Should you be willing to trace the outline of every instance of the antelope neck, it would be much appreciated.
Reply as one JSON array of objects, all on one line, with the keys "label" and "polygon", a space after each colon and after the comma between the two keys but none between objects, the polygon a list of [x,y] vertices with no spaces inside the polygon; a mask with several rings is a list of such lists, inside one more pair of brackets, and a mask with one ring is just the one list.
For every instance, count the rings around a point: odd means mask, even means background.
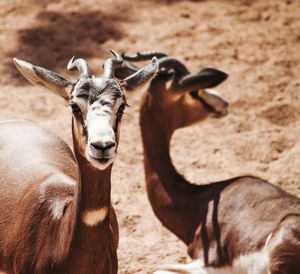
[{"label": "antelope neck", "polygon": [[[78,185],[79,199],[79,211],[85,210],[94,209],[105,207],[110,207],[111,199],[111,171],[112,165],[103,170],[98,169],[93,166],[85,157],[83,157],[79,151],[77,142],[73,129],[73,141],[74,153],[77,161],[79,172],[79,181]],[[74,122],[73,125],[74,128]]]},{"label": "antelope neck", "polygon": [[79,206],[79,210],[85,210],[96,209],[106,207],[109,209],[111,201],[111,172],[112,164],[104,170],[100,170],[96,168],[90,163],[79,153],[75,153],[76,157],[79,168],[80,201]]},{"label": "antelope neck", "polygon": [[[76,225],[73,238],[70,257],[66,264],[67,273],[85,273],[86,269],[90,269],[91,273],[111,273],[109,269],[111,256],[116,257],[115,251],[112,248],[112,235],[109,227],[110,221],[111,199],[110,200],[111,182],[111,165],[103,171],[95,168],[80,154],[73,127],[73,145],[79,171],[79,178],[77,186],[78,197],[73,201],[77,203],[77,210]],[[91,225],[84,222],[85,213],[90,212],[103,212],[101,217],[99,217],[97,222]],[[83,272],[78,272],[80,268]]]},{"label": "antelope neck", "polygon": [[[191,184],[178,173],[172,163],[169,152],[170,146],[170,140],[173,132],[169,132],[165,127],[155,123],[150,117],[149,113],[141,113],[141,118],[140,122],[142,134],[144,151],[144,163],[146,180],[148,197],[155,213],[162,223],[185,243],[190,244],[194,237],[195,230],[199,224],[200,207],[194,203],[196,196],[203,187]],[[194,191],[196,187],[198,191]]]},{"label": "antelope neck", "polygon": [[176,186],[178,187],[182,184],[186,184],[188,183],[176,170],[172,163],[170,156],[170,141],[172,133],[168,133],[166,130],[158,128],[153,128],[153,123],[150,130],[147,129],[147,125],[142,125],[142,131],[144,151],[145,167],[148,173],[157,173],[160,183],[162,184],[166,191],[170,193],[170,195],[176,193]]}]

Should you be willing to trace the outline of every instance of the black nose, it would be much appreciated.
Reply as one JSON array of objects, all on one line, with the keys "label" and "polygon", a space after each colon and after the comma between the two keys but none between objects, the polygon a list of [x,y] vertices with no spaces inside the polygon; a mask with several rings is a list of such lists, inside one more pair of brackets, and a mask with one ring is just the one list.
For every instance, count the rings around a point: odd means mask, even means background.
[{"label": "black nose", "polygon": [[112,148],[116,145],[115,142],[110,142],[100,143],[96,142],[98,143],[91,143],[90,146],[92,149],[100,151],[103,153]]}]

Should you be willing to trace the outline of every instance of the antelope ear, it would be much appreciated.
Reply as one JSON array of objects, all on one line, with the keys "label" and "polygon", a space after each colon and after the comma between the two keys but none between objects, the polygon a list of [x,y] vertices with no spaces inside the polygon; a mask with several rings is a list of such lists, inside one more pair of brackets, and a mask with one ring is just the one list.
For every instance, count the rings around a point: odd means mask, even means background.
[{"label": "antelope ear", "polygon": [[127,89],[127,90],[131,90],[135,88],[143,83],[154,75],[158,70],[158,59],[155,57],[153,57],[151,63],[148,64],[133,74],[129,76],[122,81],[121,80],[121,85]]},{"label": "antelope ear", "polygon": [[179,81],[177,90],[182,91],[187,91],[201,89],[208,88],[212,88],[218,85],[228,78],[228,76],[225,72],[212,68],[205,68],[199,72],[191,74],[189,74],[185,76]]},{"label": "antelope ear", "polygon": [[60,96],[67,100],[69,99],[69,95],[71,91],[74,84],[67,80],[63,77],[52,71],[43,68],[38,66],[32,65],[31,63],[14,58],[13,61],[17,68],[21,73],[28,81],[34,85],[43,85],[55,94]]}]

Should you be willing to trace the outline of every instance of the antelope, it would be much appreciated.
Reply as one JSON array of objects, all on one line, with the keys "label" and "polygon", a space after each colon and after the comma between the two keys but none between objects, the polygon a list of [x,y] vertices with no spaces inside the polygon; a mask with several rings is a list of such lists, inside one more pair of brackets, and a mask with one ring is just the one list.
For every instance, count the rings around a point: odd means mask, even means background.
[{"label": "antelope", "polygon": [[105,60],[103,76],[93,77],[85,60],[72,58],[67,66],[68,70],[78,70],[80,75],[77,81],[69,81],[56,73],[15,58],[14,63],[23,76],[33,84],[40,84],[65,100],[72,109],[72,130],[74,154],[64,141],[50,132],[31,123],[23,121],[6,121],[0,123],[0,145],[1,149],[0,160],[0,199],[1,203],[0,214],[0,269],[10,273],[32,273],[107,274],[117,274],[117,265],[118,227],[115,212],[111,204],[111,169],[116,156],[119,139],[119,128],[126,101],[124,89],[132,89],[145,81],[155,73],[158,60],[154,60],[136,73],[122,81],[115,80],[114,69],[122,63],[122,57],[113,51],[114,57]]},{"label": "antelope", "polygon": [[[160,57],[159,62],[159,71],[150,83],[143,98],[140,109],[140,123],[144,152],[144,164],[147,194],[153,210],[155,214],[165,227],[177,236],[187,247],[187,252],[192,261],[186,264],[173,264],[161,266],[156,270],[154,274],[173,273],[202,274],[227,274],[231,273],[240,274],[293,274],[300,273],[300,200],[296,197],[262,179],[251,176],[241,176],[218,182],[214,182],[203,185],[196,185],[189,182],[180,174],[176,170],[171,160],[170,153],[170,140],[175,130],[202,121],[210,115],[224,116],[227,111],[227,104],[221,97],[205,90],[216,86],[226,79],[227,75],[223,72],[212,68],[207,68],[195,73],[190,73],[183,63],[170,57]],[[155,52],[130,56],[123,55],[124,60],[131,61],[145,60],[149,57],[155,56]],[[117,68],[116,74],[120,77],[136,71],[138,67],[125,63],[119,73]]]}]

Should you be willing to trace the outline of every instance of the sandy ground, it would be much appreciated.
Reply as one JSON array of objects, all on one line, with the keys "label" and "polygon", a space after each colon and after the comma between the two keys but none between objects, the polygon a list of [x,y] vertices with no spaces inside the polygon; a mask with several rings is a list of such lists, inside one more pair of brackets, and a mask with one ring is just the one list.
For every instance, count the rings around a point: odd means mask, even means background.
[{"label": "sandy ground", "polygon": [[[70,129],[71,113],[62,101],[39,87],[33,87],[24,80],[13,66],[10,58],[14,56],[54,70],[68,77],[75,77],[64,68],[72,55],[86,58],[95,74],[101,73],[103,60],[109,56],[108,49],[131,52],[146,50],[161,50],[185,62],[192,72],[207,66],[213,66],[227,72],[231,77],[218,89],[230,103],[230,114],[222,119],[208,119],[205,123],[177,131],[172,141],[172,157],[176,166],[190,181],[201,184],[244,174],[258,175],[300,197],[300,77],[300,0],[228,1],[217,0],[197,1],[146,0],[118,1],[102,0],[41,1],[1,0],[0,5],[0,80],[1,84],[0,101],[0,120],[20,118],[33,121],[51,130],[71,144],[71,134]],[[112,196],[118,217],[120,229],[119,273],[150,273],[154,266],[163,263],[186,261],[186,251],[184,245],[165,229],[154,216],[146,197],[143,167],[143,154],[138,123],[138,111],[142,90],[127,95],[131,107],[127,112],[122,127],[119,155],[114,167]]]}]

